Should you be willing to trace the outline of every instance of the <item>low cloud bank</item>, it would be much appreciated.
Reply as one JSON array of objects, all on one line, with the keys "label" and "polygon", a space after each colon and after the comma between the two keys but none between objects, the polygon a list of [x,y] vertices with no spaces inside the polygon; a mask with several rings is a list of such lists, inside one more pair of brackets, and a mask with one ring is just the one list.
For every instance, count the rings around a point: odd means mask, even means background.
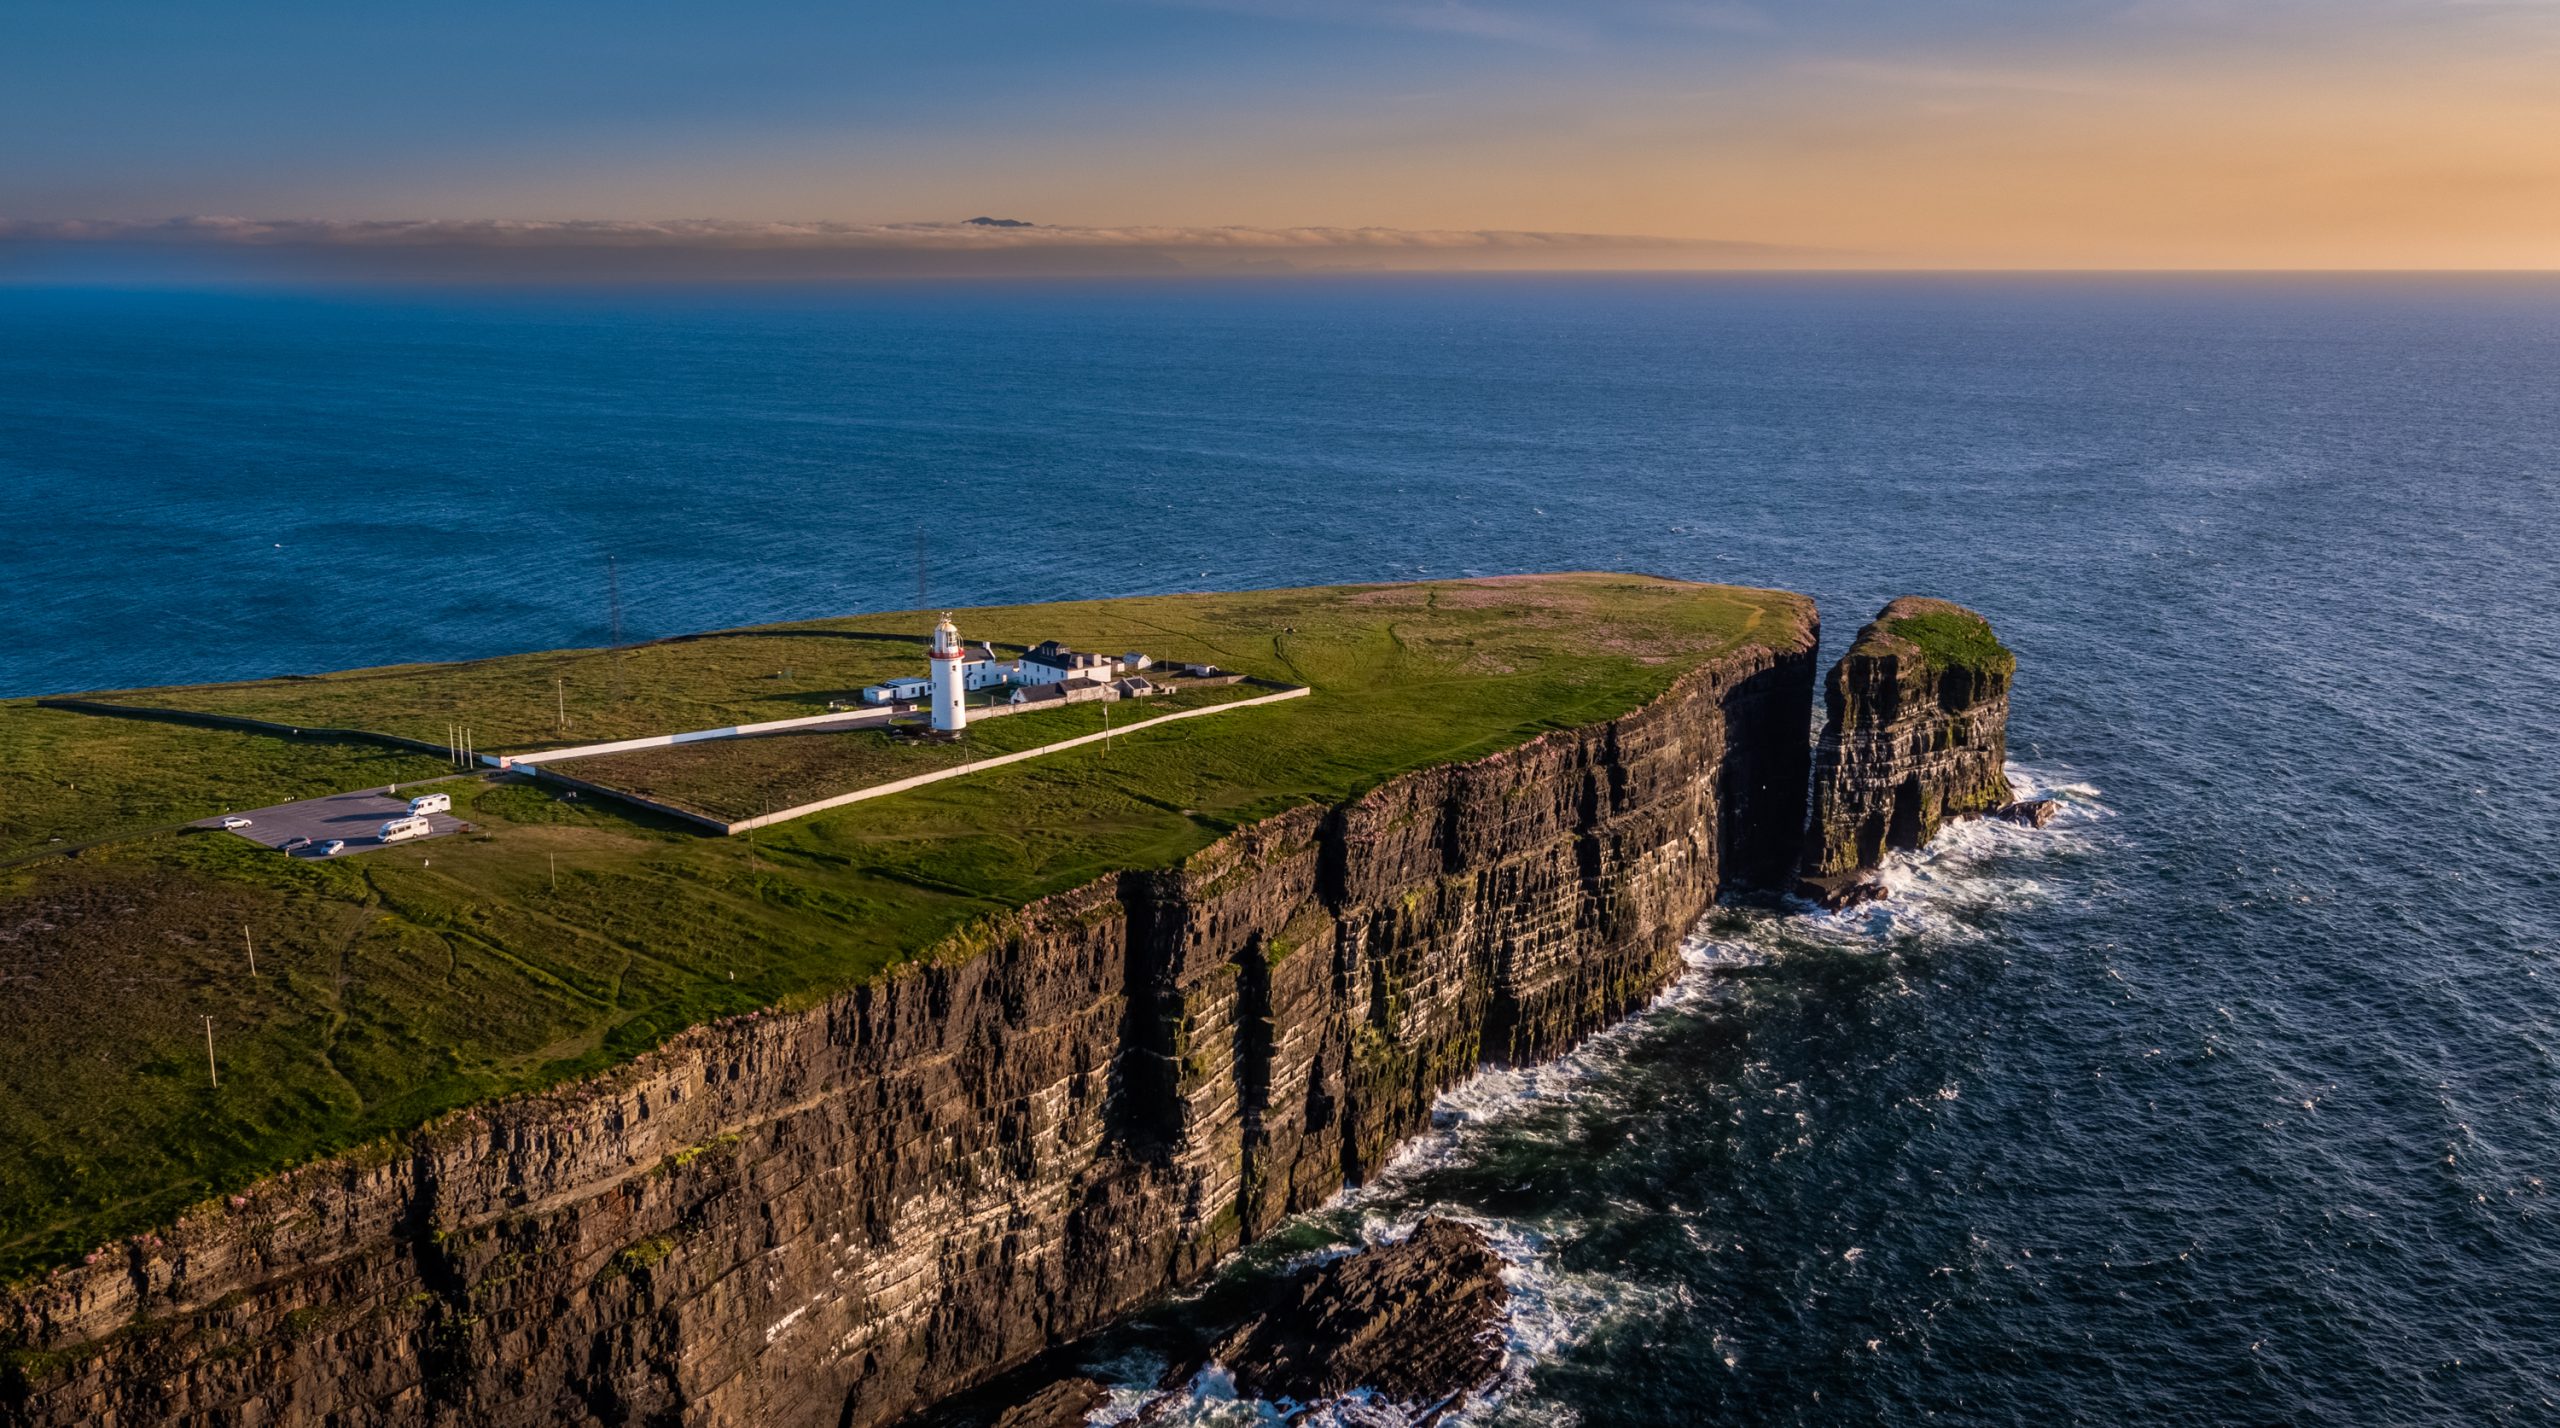
[{"label": "low cloud bank", "polygon": [[1258,271],[1638,269],[1778,266],[1806,261],[1816,250],[1748,242],[1534,231],[1044,225],[1000,217],[929,223],[440,220],[372,221],[193,217],[151,222],[0,220],[0,275],[39,278],[115,268],[165,271],[170,276],[229,274],[268,278],[649,281],[957,275],[1118,275]]}]

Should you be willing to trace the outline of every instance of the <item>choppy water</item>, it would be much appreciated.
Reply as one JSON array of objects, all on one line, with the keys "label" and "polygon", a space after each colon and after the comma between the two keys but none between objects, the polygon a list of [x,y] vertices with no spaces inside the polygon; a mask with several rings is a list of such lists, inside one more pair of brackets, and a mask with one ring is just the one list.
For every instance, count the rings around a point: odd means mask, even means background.
[{"label": "choppy water", "polygon": [[[1699,931],[1690,974],[1652,1011],[1556,1067],[1490,1076],[1448,1098],[1447,1129],[1242,1274],[1439,1209],[1481,1222],[1519,1258],[1512,1363],[1474,1423],[2542,1424],[2560,1413],[2560,790],[2560,282],[2537,280],[1607,280],[878,289],[849,295],[540,302],[0,293],[1,690],[18,692],[472,654],[598,638],[610,550],[638,633],[914,602],[913,527],[935,521],[934,599],[966,602],[1566,566],[1608,566],[1802,588],[1822,600],[1833,646],[1889,595],[1923,590],[1985,609],[2022,654],[2013,748],[2022,775],[2071,799],[2054,829],[1966,828],[1902,869],[1891,903],[1832,918],[1730,912]],[[1256,1408],[1201,1402],[1199,1421],[1251,1421]]]}]

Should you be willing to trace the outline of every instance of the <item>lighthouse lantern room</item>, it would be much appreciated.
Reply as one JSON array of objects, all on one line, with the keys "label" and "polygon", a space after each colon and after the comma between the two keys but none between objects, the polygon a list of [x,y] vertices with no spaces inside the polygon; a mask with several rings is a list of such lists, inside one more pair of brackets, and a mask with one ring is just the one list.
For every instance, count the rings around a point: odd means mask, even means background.
[{"label": "lighthouse lantern room", "polygon": [[964,653],[958,632],[950,614],[946,611],[934,629],[930,649],[930,692],[931,726],[937,732],[958,732],[966,723],[964,675],[962,668]]}]

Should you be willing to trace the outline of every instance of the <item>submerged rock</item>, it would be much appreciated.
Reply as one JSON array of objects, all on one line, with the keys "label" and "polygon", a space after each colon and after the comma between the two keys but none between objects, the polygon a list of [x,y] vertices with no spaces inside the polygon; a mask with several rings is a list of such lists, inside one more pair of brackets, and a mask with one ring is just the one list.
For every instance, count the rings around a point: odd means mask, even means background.
[{"label": "submerged rock", "polygon": [[1311,1404],[1363,1389],[1415,1409],[1417,1422],[1434,1417],[1450,1398],[1489,1381],[1502,1363],[1501,1325],[1509,1297],[1500,1277],[1504,1262],[1474,1227],[1433,1216],[1403,1242],[1371,1248],[1305,1271],[1287,1288],[1280,1303],[1231,1332],[1211,1353],[1232,1372],[1239,1389],[1266,1400]]},{"label": "submerged rock", "polygon": [[1891,891],[1881,879],[1861,870],[1853,870],[1845,873],[1807,876],[1799,880],[1797,893],[1826,909],[1837,910],[1885,899]]},{"label": "submerged rock", "polygon": [[1799,892],[1819,900],[1855,884],[1855,873],[1876,866],[1887,850],[1921,848],[1949,820],[1988,813],[2013,802],[2004,770],[2009,693],[2016,661],[1981,615],[1947,601],[1906,596],[1887,604],[1833,669],[1826,684],[1826,721],[1814,759],[1813,802]]},{"label": "submerged rock", "polygon": [[2053,799],[2031,799],[2004,804],[1993,810],[1992,816],[2014,823],[2040,829],[2048,825],[2061,810],[2061,802]]}]

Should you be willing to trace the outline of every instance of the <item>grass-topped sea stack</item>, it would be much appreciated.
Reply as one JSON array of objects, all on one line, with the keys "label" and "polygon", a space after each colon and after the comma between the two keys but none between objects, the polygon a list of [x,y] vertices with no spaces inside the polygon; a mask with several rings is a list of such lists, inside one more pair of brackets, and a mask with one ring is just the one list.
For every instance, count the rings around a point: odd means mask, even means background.
[{"label": "grass-topped sea stack", "polygon": [[1907,596],[1892,601],[1862,631],[1827,679],[1826,722],[1816,753],[1813,804],[1803,869],[1803,892],[1833,906],[1860,899],[1863,877],[1888,850],[1921,848],[1949,819],[1990,812],[2009,803],[2012,794],[2004,771],[2009,692],[2017,660],[1981,615],[1944,600]]}]

